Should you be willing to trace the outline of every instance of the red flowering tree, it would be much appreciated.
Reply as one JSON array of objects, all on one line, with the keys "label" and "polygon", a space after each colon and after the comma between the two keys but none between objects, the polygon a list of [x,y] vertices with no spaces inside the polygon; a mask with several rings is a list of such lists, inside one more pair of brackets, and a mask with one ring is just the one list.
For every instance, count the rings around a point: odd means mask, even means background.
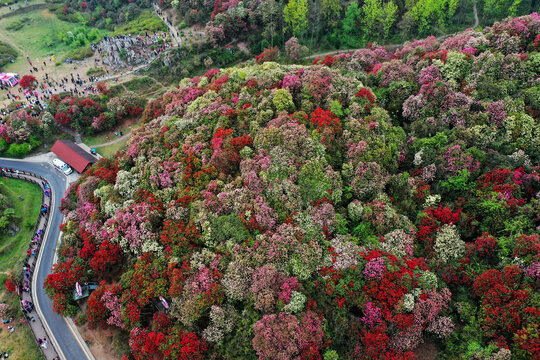
[{"label": "red flowering tree", "polygon": [[474,243],[468,243],[466,249],[466,253],[468,257],[476,256],[478,258],[485,259],[489,259],[496,255],[497,239],[488,233],[485,232],[475,240]]},{"label": "red flowering tree", "polygon": [[157,312],[153,314],[152,327],[154,331],[166,333],[169,329],[171,327],[172,323],[171,319],[168,317],[166,313],[162,312]]},{"label": "red flowering tree", "polygon": [[102,81],[101,81],[97,83],[96,87],[98,91],[102,94],[107,95],[109,90],[108,86],[107,86],[106,82]]},{"label": "red flowering tree", "polygon": [[102,277],[108,274],[114,270],[114,268],[122,262],[123,252],[120,245],[111,243],[107,239],[99,245],[99,249],[92,258],[89,264],[94,272],[98,277]]},{"label": "red flowering tree", "polygon": [[257,64],[261,64],[265,62],[274,60],[277,56],[278,58],[280,53],[279,48],[276,46],[277,47],[265,48],[262,53],[256,56],[255,57]]},{"label": "red flowering tree", "polygon": [[106,181],[108,183],[114,183],[116,180],[116,176],[118,172],[118,164],[110,159],[105,158],[101,158],[95,165],[85,171],[85,176],[94,176]]},{"label": "red flowering tree", "polygon": [[180,258],[186,255],[190,250],[196,248],[194,243],[200,236],[200,235],[194,223],[190,221],[187,225],[182,221],[166,220],[163,225],[163,228],[160,234],[160,243],[164,246],[167,253],[171,253]]},{"label": "red flowering tree", "polygon": [[136,360],[144,360],[153,359],[155,355],[160,354],[160,346],[166,341],[164,333],[158,332],[152,332],[145,328],[140,328],[136,327],[131,331],[130,336],[129,344],[132,351],[132,354]]},{"label": "red flowering tree", "polygon": [[333,112],[329,110],[325,110],[319,107],[318,107],[312,112],[310,122],[315,125],[318,132],[322,134],[321,141],[322,143],[328,146],[332,146],[335,142],[336,138],[342,133],[342,125],[340,120]]},{"label": "red flowering tree", "polygon": [[8,291],[13,292],[16,290],[16,287],[14,282],[11,277],[8,277],[8,278],[5,283],[5,286]]},{"label": "red flowering tree", "polygon": [[358,100],[362,106],[363,105],[366,111],[370,111],[373,106],[375,106],[375,100],[376,100],[374,95],[369,88],[362,88],[354,95],[358,98],[357,102]]},{"label": "red flowering tree", "polygon": [[499,337],[503,337],[510,341],[514,335],[524,324],[526,317],[526,310],[528,306],[530,298],[530,287],[522,282],[522,272],[517,266],[507,266],[501,271],[492,269],[485,272],[478,276],[474,282],[472,289],[475,294],[481,297],[481,310],[483,315],[480,319],[484,333],[488,336],[495,339]]},{"label": "red flowering tree", "polygon": [[174,326],[166,336],[166,340],[159,344],[164,356],[164,360],[202,360],[207,350],[207,345],[205,341],[199,338],[196,334],[182,330],[179,326]]},{"label": "red flowering tree", "polygon": [[128,299],[132,299],[138,306],[142,307],[148,304],[150,300],[159,296],[167,296],[168,282],[166,278],[166,265],[163,258],[155,258],[152,253],[145,253],[133,267],[133,270],[126,279],[130,285],[124,292],[123,298]]},{"label": "red flowering tree", "polygon": [[54,118],[56,123],[60,125],[69,125],[71,121],[71,119],[69,115],[67,113],[63,112],[57,112]]},{"label": "red flowering tree", "polygon": [[98,287],[90,295],[87,302],[86,317],[88,324],[89,328],[93,329],[99,327],[104,328],[108,326],[106,321],[109,315],[109,310],[105,307],[103,302],[102,297],[105,292],[107,288],[105,282],[102,281]]},{"label": "red flowering tree", "polygon": [[54,264],[50,274],[46,278],[44,282],[44,287],[48,295],[53,298],[53,307],[56,312],[63,315],[73,315],[77,310],[73,302],[73,298],[72,294],[76,282],[83,282],[87,279],[84,275],[84,269],[82,265],[79,261],[70,260],[66,262],[61,262]]},{"label": "red flowering tree", "polygon": [[34,76],[30,75],[24,75],[21,79],[19,83],[21,87],[25,88],[29,88],[34,85],[35,81],[36,83],[36,79]]},{"label": "red flowering tree", "polygon": [[82,280],[83,267],[79,264],[75,264],[74,260],[70,260],[70,261],[54,264],[51,274],[48,275],[44,283],[44,287],[48,293],[68,293],[73,291],[75,283]]}]

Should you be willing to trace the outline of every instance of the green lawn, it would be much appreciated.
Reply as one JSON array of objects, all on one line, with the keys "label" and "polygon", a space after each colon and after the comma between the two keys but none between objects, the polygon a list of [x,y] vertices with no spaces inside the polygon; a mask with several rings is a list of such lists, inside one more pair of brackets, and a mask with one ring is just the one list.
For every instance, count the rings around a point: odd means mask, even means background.
[{"label": "green lawn", "polygon": [[[15,236],[10,237],[6,234],[0,234],[0,303],[5,302],[15,309],[13,313],[15,332],[11,335],[6,326],[0,326],[0,351],[9,352],[9,360],[40,360],[44,359],[29,327],[19,322],[23,316],[20,310],[19,301],[17,296],[8,292],[4,285],[7,279],[7,273],[14,271],[20,259],[24,259],[38,215],[41,203],[41,191],[38,185],[21,180],[6,178],[0,178],[0,189],[7,196],[14,207],[16,216],[20,218],[17,224],[21,230]],[[20,200],[19,196],[23,196],[24,200]]]},{"label": "green lawn", "polygon": [[[20,1],[12,5],[11,6],[12,10],[9,10],[9,6],[5,6],[6,1],[1,2],[3,3],[1,7],[0,8],[0,16],[6,14],[10,13],[17,10],[30,6],[39,4],[43,4],[47,1],[43,0],[28,0],[28,5],[24,5],[24,1]],[[7,21],[11,18],[7,17],[2,20],[2,22]],[[14,2],[12,0],[8,0],[8,3]]]},{"label": "green lawn", "polygon": [[116,152],[124,148],[128,141],[128,138],[125,139],[117,143],[107,146],[101,147],[96,149],[99,154],[104,157],[114,160]]},{"label": "green lawn", "polygon": [[[114,131],[107,131],[94,136],[83,136],[82,139],[83,142],[90,147],[101,144],[111,141],[115,140],[119,137],[115,135],[115,132],[122,131],[124,135],[130,132],[133,128],[138,126],[138,122],[129,121],[125,121],[124,123],[116,127]],[[109,140],[106,138],[109,137]]]},{"label": "green lawn", "polygon": [[[26,181],[2,177],[0,180],[1,191],[8,197],[15,210],[15,214],[18,218],[17,225],[20,230],[15,236],[11,237],[6,234],[0,234],[0,271],[4,272],[12,270],[19,260],[24,258],[30,241],[33,234],[34,227],[38,217],[41,204],[41,190],[37,185]],[[25,200],[21,201],[19,198],[21,194]]]},{"label": "green lawn", "polygon": [[23,316],[20,309],[18,297],[8,292],[3,285],[7,279],[6,275],[0,274],[0,281],[1,285],[0,294],[0,303],[5,302],[15,309],[13,314],[15,331],[13,334],[10,334],[6,326],[0,326],[0,351],[9,353],[9,360],[40,360],[45,359],[42,355],[29,326],[21,323],[19,321]]},{"label": "green lawn", "polygon": [[133,34],[131,35],[141,34],[145,34],[146,32],[150,32],[167,31],[167,25],[154,13],[149,11],[145,11],[136,19],[120,27],[116,28],[113,34],[114,35]]}]

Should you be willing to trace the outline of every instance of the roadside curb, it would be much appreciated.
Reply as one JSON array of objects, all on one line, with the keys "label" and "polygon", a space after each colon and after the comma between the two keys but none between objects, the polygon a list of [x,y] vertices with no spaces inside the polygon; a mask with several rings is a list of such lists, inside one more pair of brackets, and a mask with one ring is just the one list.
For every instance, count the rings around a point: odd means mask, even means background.
[{"label": "roadside curb", "polygon": [[86,357],[91,360],[96,360],[85,341],[84,340],[77,329],[77,328],[73,321],[70,317],[64,317],[65,320],[72,333],[79,343],[80,343],[81,347],[85,353]]},{"label": "roadside curb", "polygon": [[[80,345],[88,360],[96,360],[86,343],[77,329],[71,317],[63,317],[70,330],[77,341]],[[53,260],[53,265],[56,264],[58,248],[60,246],[62,237],[63,237],[63,233],[61,232],[57,241],[55,245],[55,250]],[[66,183],[66,187],[64,191],[67,191],[71,183],[70,184],[68,180]]]},{"label": "roadside curb", "polygon": [[[41,264],[42,256],[43,258],[44,251],[40,251],[37,258],[35,267],[36,271],[33,272],[32,281],[32,299],[35,306],[36,311],[40,319],[45,319],[44,315],[41,308],[40,304],[37,298],[37,278]],[[60,346],[57,340],[55,335],[52,331],[47,321],[41,321],[52,343],[54,348],[57,350],[58,354],[61,359],[67,359]],[[43,248],[49,239],[49,233],[51,226],[47,226],[43,239]],[[50,208],[55,209],[54,189],[51,186],[51,195],[50,193],[51,204]]]}]

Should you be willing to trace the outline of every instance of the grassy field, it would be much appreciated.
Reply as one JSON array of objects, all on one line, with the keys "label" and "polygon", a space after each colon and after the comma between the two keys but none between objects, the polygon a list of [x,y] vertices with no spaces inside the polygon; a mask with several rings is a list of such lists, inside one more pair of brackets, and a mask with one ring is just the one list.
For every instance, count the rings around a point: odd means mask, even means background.
[{"label": "grassy field", "polygon": [[[62,36],[82,26],[60,20],[52,13],[45,9],[40,9],[2,19],[0,22],[0,40],[10,43],[14,47],[21,53],[15,63],[6,65],[2,70],[8,72],[26,73],[29,66],[26,59],[26,55],[29,55],[35,66],[43,66],[42,59],[48,59],[55,57],[56,62],[62,61],[67,54],[73,49],[61,40]],[[24,24],[19,30],[13,31],[7,30],[15,24]],[[100,30],[100,35],[107,35],[108,31]]]},{"label": "grassy field", "polygon": [[38,58],[55,55],[60,59],[60,54],[69,52],[71,48],[62,42],[59,38],[60,34],[65,33],[74,29],[74,27],[81,27],[78,25],[60,20],[46,9],[41,9],[3,19],[1,27],[2,31],[8,31],[7,28],[15,22],[19,22],[24,25],[17,31],[10,31],[8,35],[21,49],[26,50],[31,54],[33,58]]},{"label": "grassy field", "polygon": [[[130,132],[134,127],[138,126],[138,123],[134,123],[133,121],[126,121],[121,125],[116,127],[114,131],[110,131],[104,132],[94,136],[83,136],[82,139],[83,142],[90,147],[101,144],[116,140],[119,137],[115,135],[115,132],[122,131],[124,135]],[[109,140],[106,139],[109,137]]]},{"label": "grassy field", "polygon": [[111,159],[115,159],[115,154],[120,150],[127,144],[129,138],[125,138],[125,139],[117,143],[111,145],[98,148],[95,150],[102,156]]},{"label": "grassy field", "polygon": [[[47,2],[44,0],[28,0],[28,5],[24,5],[24,1],[20,1],[12,5],[10,5],[11,7],[11,11],[8,6],[5,6],[6,1],[2,1],[4,2],[0,8],[0,16],[10,13],[11,13],[20,9],[23,9],[29,6],[40,4],[44,4]],[[11,3],[14,1],[8,0],[7,3]],[[6,19],[5,19],[1,21],[6,21]]]},{"label": "grassy field", "polygon": [[[23,318],[18,302],[18,297],[8,292],[4,286],[7,279],[7,273],[13,271],[19,260],[24,258],[37,218],[41,202],[41,190],[37,185],[20,180],[4,178],[0,178],[0,186],[11,202],[15,209],[16,215],[21,219],[18,223],[20,230],[15,236],[10,237],[5,234],[0,234],[0,303],[6,302],[16,311],[13,315],[15,332],[10,334],[6,325],[0,324],[0,351],[7,352],[11,360],[39,360],[44,359],[33,337],[29,326],[20,323],[19,319]],[[19,195],[24,197],[23,201],[19,200]]]},{"label": "grassy field", "polygon": [[116,28],[113,34],[114,35],[132,34],[133,35],[150,33],[162,31],[167,31],[167,25],[154,13],[149,11],[145,11],[136,19],[120,27]]},{"label": "grassy field", "polygon": [[[6,234],[0,234],[0,271],[7,271],[12,270],[14,266],[19,260],[24,258],[26,250],[29,244],[36,221],[38,216],[41,203],[41,190],[37,185],[21,180],[6,178],[0,178],[0,186],[2,190],[8,197],[15,210],[15,214],[18,218],[17,226],[21,229],[15,236],[11,237]],[[21,194],[25,200],[21,201],[19,198]]]},{"label": "grassy field", "polygon": [[18,302],[18,297],[8,292],[3,285],[7,279],[6,275],[0,274],[0,283],[2,284],[0,292],[0,303],[5,302],[11,306],[16,311],[13,315],[15,331],[12,335],[7,329],[7,325],[0,325],[0,351],[9,353],[9,360],[40,360],[45,359],[42,355],[31,331],[29,326],[19,322],[19,319],[23,318]]}]

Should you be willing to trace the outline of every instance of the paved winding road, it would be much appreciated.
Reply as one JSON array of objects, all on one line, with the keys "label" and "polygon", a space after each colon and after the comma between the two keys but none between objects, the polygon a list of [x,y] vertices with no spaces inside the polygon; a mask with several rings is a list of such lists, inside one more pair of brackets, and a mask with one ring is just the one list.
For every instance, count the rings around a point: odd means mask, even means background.
[{"label": "paved winding road", "polygon": [[42,313],[42,322],[49,327],[48,332],[54,336],[58,345],[57,350],[62,359],[71,360],[82,360],[93,359],[92,355],[85,344],[83,345],[80,340],[68,324],[67,320],[54,312],[52,302],[46,294],[43,288],[43,284],[52,267],[55,254],[56,242],[60,235],[59,227],[62,222],[63,216],[58,209],[65,192],[67,186],[66,177],[54,169],[53,166],[46,162],[35,162],[20,160],[15,160],[0,158],[0,167],[6,167],[31,172],[41,176],[47,180],[53,191],[54,199],[54,206],[51,206],[51,215],[49,222],[49,230],[47,238],[43,240],[41,261],[37,263],[35,273],[37,273],[35,284],[35,300],[41,309]]}]

